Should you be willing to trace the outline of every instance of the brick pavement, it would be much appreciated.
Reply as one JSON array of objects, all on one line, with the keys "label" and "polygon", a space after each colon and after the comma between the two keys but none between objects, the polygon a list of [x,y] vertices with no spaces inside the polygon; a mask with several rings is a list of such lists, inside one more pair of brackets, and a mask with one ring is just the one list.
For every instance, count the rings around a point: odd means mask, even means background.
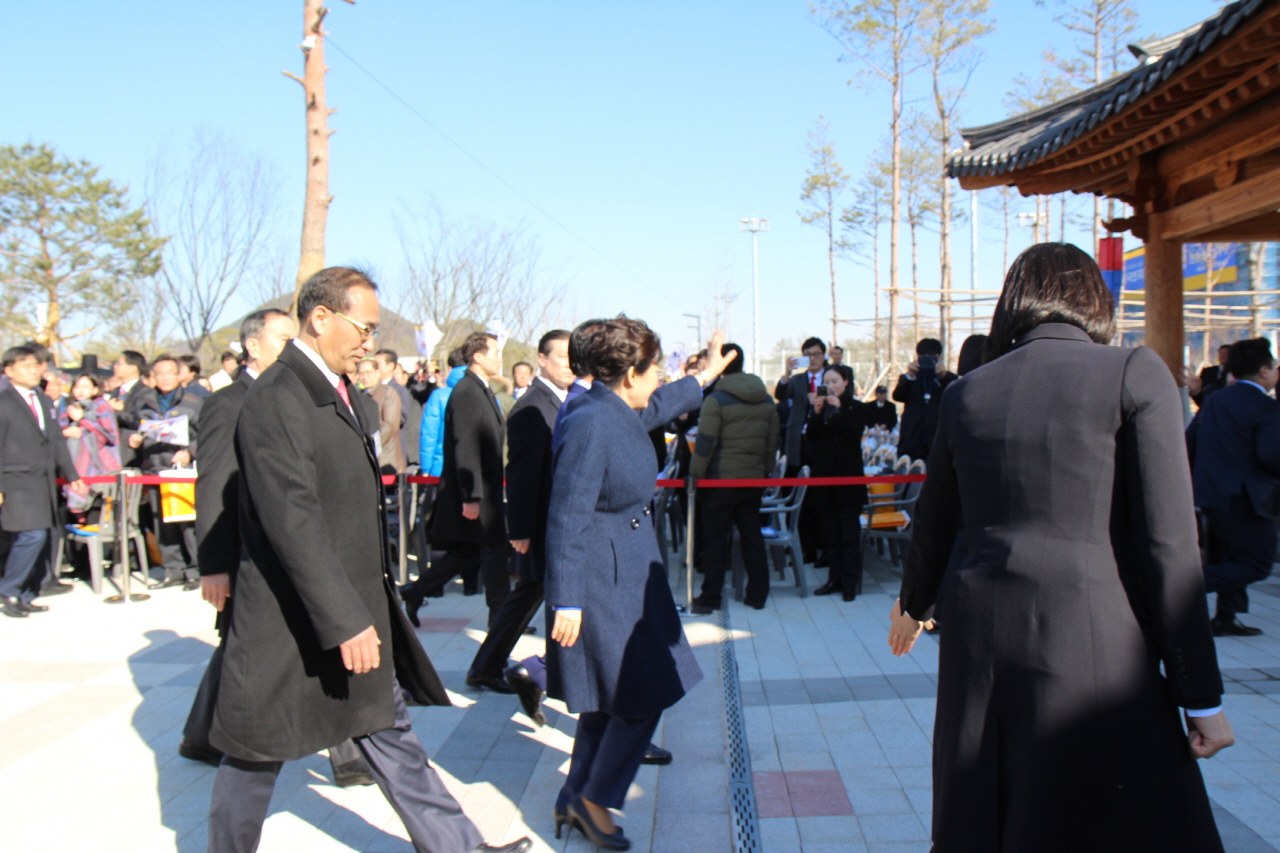
[{"label": "brick pavement", "polygon": [[[52,611],[23,620],[0,620],[0,800],[6,807],[5,848],[22,850],[203,851],[212,769],[177,757],[176,744],[200,674],[216,639],[207,606],[196,595],[169,588],[130,608],[105,606],[81,584],[74,593],[49,600]],[[730,614],[763,851],[927,852],[930,797],[929,757],[936,674],[936,640],[925,638],[910,657],[895,660],[885,645],[886,620],[897,571],[872,559],[864,595],[856,602],[797,596],[793,587],[777,582],[770,605],[761,612],[732,603]],[[548,813],[567,766],[574,720],[550,702],[548,727],[537,730],[519,711],[515,699],[466,689],[462,676],[482,636],[484,601],[451,592],[424,608],[420,638],[445,678],[457,707],[413,710],[415,729],[486,838],[495,843],[528,832],[540,851],[588,851],[585,841],[555,841]],[[716,626],[709,618],[685,622],[707,679],[667,716],[655,738],[678,756],[673,766],[641,769],[622,822],[638,851],[730,851],[729,773]],[[1250,622],[1264,628],[1266,637],[1219,641],[1219,657],[1229,680],[1227,706],[1241,743],[1203,765],[1229,852],[1280,850],[1280,579],[1257,585]],[[398,820],[376,789],[339,789],[330,784],[327,759],[317,756],[285,766],[260,847],[266,853],[295,850],[406,853],[411,850]],[[525,637],[517,653],[540,651],[540,637]]]}]

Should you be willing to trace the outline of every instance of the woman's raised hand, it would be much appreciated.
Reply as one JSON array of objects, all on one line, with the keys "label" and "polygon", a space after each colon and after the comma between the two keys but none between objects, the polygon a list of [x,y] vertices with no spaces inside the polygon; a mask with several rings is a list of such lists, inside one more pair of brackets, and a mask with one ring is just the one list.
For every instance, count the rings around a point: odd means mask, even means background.
[{"label": "woman's raised hand", "polygon": [[726,355],[722,355],[721,351],[725,340],[725,333],[717,329],[714,333],[708,348],[708,366],[701,372],[705,384],[719,376],[724,370],[737,356],[737,352],[732,350]]}]

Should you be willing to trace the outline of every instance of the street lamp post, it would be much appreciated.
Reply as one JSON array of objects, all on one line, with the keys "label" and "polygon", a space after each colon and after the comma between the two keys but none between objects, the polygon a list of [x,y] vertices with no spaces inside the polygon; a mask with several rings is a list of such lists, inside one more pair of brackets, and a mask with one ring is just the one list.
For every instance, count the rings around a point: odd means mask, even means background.
[{"label": "street lamp post", "polygon": [[758,232],[769,230],[768,219],[753,218],[741,218],[739,225],[740,232],[750,232],[752,240],[753,268],[753,291],[752,300],[753,320],[751,373],[758,373],[757,367],[760,363],[759,324],[759,289],[758,266]]},{"label": "street lamp post", "polygon": [[695,345],[694,354],[699,351],[703,343],[701,328],[701,315],[696,314],[684,313],[683,316],[690,318],[695,322],[689,324],[689,327],[695,330]]}]

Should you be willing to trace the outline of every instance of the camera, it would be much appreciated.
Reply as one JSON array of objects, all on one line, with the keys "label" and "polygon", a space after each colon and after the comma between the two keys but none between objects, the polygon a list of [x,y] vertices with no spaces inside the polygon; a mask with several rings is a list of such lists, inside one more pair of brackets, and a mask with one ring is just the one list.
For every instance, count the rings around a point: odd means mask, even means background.
[{"label": "camera", "polygon": [[817,386],[816,394],[818,398],[823,398],[828,396],[827,386],[825,384]]},{"label": "camera", "polygon": [[938,364],[938,355],[927,354],[918,356],[918,364],[921,371],[930,372],[935,372]]}]

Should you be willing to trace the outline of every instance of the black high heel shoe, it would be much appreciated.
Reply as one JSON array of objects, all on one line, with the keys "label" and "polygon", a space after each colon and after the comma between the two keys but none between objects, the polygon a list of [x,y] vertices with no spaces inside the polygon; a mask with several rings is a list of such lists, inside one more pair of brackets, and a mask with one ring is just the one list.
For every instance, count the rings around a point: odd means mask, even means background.
[{"label": "black high heel shoe", "polygon": [[604,834],[594,823],[590,817],[580,796],[570,802],[567,808],[567,820],[572,830],[575,826],[589,842],[602,849],[608,850],[625,851],[631,849],[631,841],[624,836],[621,828],[616,828],[612,834]]},{"label": "black high heel shoe", "polygon": [[553,808],[553,818],[556,829],[556,839],[561,838],[561,826],[569,821],[567,813],[567,805],[572,798],[566,789],[562,788],[558,795],[557,800]]}]

